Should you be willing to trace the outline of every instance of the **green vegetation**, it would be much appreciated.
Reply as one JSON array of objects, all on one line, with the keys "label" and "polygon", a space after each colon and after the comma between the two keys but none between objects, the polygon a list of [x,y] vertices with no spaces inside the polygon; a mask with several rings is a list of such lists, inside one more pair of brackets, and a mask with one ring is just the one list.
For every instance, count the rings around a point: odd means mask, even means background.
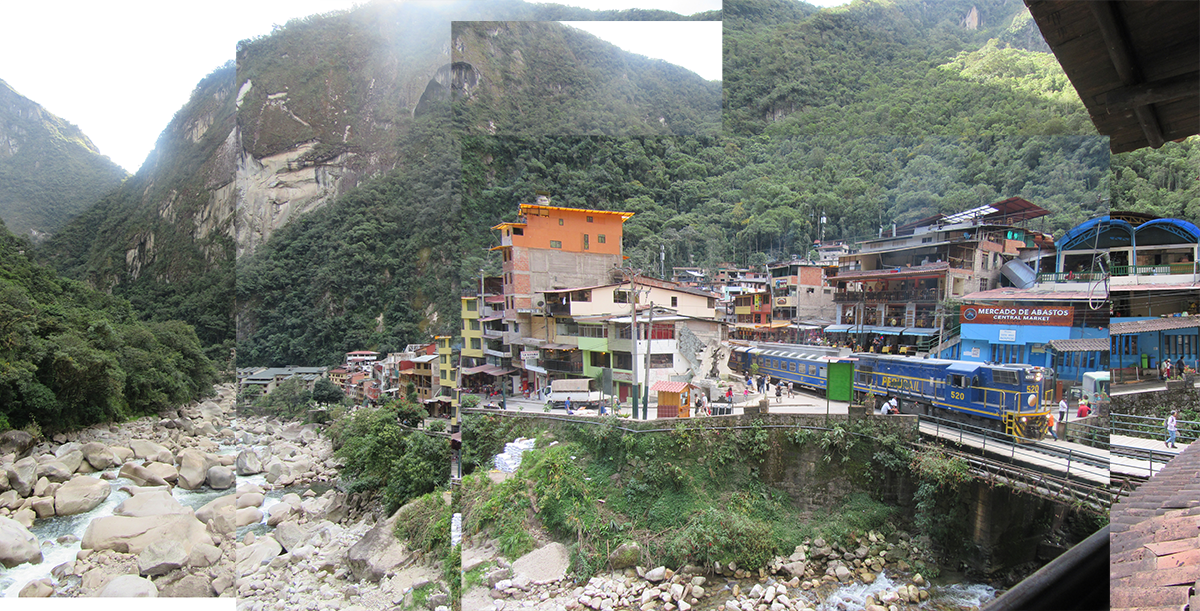
[{"label": "green vegetation", "polygon": [[217,372],[203,353],[193,328],[179,321],[141,322],[127,300],[87,288],[82,283],[59,277],[53,270],[37,265],[24,254],[29,245],[12,235],[0,222],[0,429],[28,427],[51,434],[102,422],[115,421],[150,414],[209,395]]},{"label": "green vegetation", "polygon": [[[461,493],[465,532],[484,532],[497,539],[501,551],[511,559],[533,549],[535,542],[529,531],[540,528],[572,547],[572,570],[584,577],[605,568],[608,551],[627,541],[636,541],[654,562],[674,566],[733,562],[753,569],[802,542],[820,537],[846,545],[855,544],[871,530],[891,535],[901,513],[867,491],[883,491],[886,479],[909,473],[907,448],[899,437],[863,426],[822,431],[795,429],[786,434],[759,426],[736,430],[723,430],[695,422],[670,432],[635,434],[618,430],[611,419],[602,426],[564,423],[539,435],[538,448],[525,453],[520,469],[511,477],[495,485],[480,469],[464,478]],[[848,460],[816,461],[814,481],[850,480],[857,491],[843,495],[839,502],[802,511],[797,498],[809,493],[773,486],[777,464],[801,462],[828,452],[849,455]],[[472,420],[463,439],[467,448],[477,443],[489,452],[500,445],[492,440],[516,433],[515,419],[486,416]],[[864,440],[856,444],[845,440],[856,437]]]},{"label": "green vegetation", "polygon": [[[235,69],[232,62],[201,79],[188,103],[175,115],[137,175],[129,179],[61,229],[37,250],[37,258],[54,266],[63,275],[127,299],[142,319],[154,321],[182,320],[193,326],[208,358],[229,370],[234,342],[233,298],[235,249],[232,234],[232,215],[222,216],[218,189],[233,181],[233,168],[217,155],[235,123],[233,80]],[[194,131],[197,124],[208,125],[202,134]]]},{"label": "green vegetation", "polygon": [[402,400],[374,408],[363,407],[337,419],[331,430],[337,455],[346,461],[341,476],[349,480],[349,490],[380,492],[389,514],[412,499],[440,489],[450,480],[449,438],[407,428],[401,422],[401,411],[408,408]]},{"label": "green vegetation", "polygon": [[78,127],[54,115],[36,103],[24,97],[0,79],[0,139],[5,141],[0,168],[0,215],[11,232],[29,239],[32,230],[45,234],[55,232],[74,216],[93,204],[127,177],[126,171],[104,156]]},{"label": "green vegetation", "polygon": [[674,65],[625,52],[591,34],[553,22],[507,22],[455,21],[452,35],[456,45],[455,61],[468,63],[478,74],[478,84],[465,94],[456,92],[456,122],[464,132],[528,135],[556,134],[635,135],[717,133],[721,130],[720,106],[721,86]]}]

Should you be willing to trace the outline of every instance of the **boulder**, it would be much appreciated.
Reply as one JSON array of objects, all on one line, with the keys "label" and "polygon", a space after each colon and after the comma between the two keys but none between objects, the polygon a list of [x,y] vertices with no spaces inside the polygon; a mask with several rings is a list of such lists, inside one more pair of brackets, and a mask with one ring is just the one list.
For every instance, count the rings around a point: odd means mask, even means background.
[{"label": "boulder", "polygon": [[34,447],[36,440],[31,434],[25,431],[13,429],[0,434],[0,456],[11,454],[18,456],[23,456]]},{"label": "boulder", "polygon": [[58,460],[73,474],[77,472],[83,462],[83,455],[81,451],[77,449],[60,455]]},{"label": "boulder", "polygon": [[613,571],[636,566],[641,558],[641,550],[639,545],[635,542],[629,542],[621,545],[608,556],[608,561]]},{"label": "boulder", "polygon": [[117,465],[117,458],[109,449],[106,445],[98,442],[90,442],[83,445],[81,449],[84,460],[97,470],[104,470]]},{"label": "boulder", "polygon": [[265,497],[262,493],[255,492],[237,493],[237,508],[258,507],[262,505]]},{"label": "boulder", "polygon": [[96,596],[101,597],[130,598],[137,597],[157,597],[158,593],[157,588],[151,580],[136,575],[120,575],[108,583]]},{"label": "boulder", "polygon": [[26,506],[16,511],[11,515],[12,519],[19,523],[27,529],[32,527],[36,516],[36,514],[32,508]]},{"label": "boulder", "polygon": [[54,593],[53,582],[48,578],[43,578],[30,581],[20,590],[18,597],[37,597],[44,598],[49,597]]},{"label": "boulder", "polygon": [[157,476],[164,481],[170,484],[174,484],[177,480],[178,473],[175,467],[169,464],[158,462],[152,462],[144,465],[146,469]]},{"label": "boulder", "polygon": [[553,542],[519,558],[514,562],[512,567],[514,574],[526,574],[534,584],[554,583],[564,579],[570,564],[570,555],[568,550],[562,543]]},{"label": "boulder", "polygon": [[22,497],[27,497],[32,493],[33,487],[37,480],[37,461],[32,457],[25,457],[6,467],[6,472],[8,479],[10,488],[16,491]]},{"label": "boulder", "polygon": [[113,511],[114,515],[129,517],[141,517],[171,514],[187,514],[189,510],[184,507],[165,489],[160,490],[144,491],[121,502]]},{"label": "boulder", "polygon": [[191,551],[185,541],[172,537],[156,540],[138,555],[137,562],[140,576],[151,576],[162,575],[184,566],[188,561]]},{"label": "boulder", "polygon": [[267,512],[268,518],[266,523],[270,526],[276,526],[290,519],[295,513],[294,507],[287,503],[280,502],[270,506]]},{"label": "boulder", "polygon": [[38,479],[34,486],[30,496],[35,497],[47,496],[47,492],[51,485],[50,480],[43,476],[38,478]]},{"label": "boulder", "polygon": [[197,450],[189,449],[181,452],[178,472],[177,485],[188,490],[194,490],[200,488],[205,482],[210,464],[205,454]]},{"label": "boulder", "polygon": [[40,563],[42,559],[42,554],[38,540],[24,525],[13,519],[6,517],[0,516],[0,565],[9,568],[25,563]]},{"label": "boulder", "polygon": [[55,514],[54,501],[53,497],[30,497],[30,502],[29,506],[35,511],[38,519],[43,519],[49,517],[53,517]]},{"label": "boulder", "polygon": [[263,471],[263,465],[258,455],[253,450],[244,450],[236,456],[236,472],[238,476],[254,475]]},{"label": "boulder", "polygon": [[123,465],[119,472],[119,477],[125,478],[129,479],[139,486],[166,486],[167,482],[153,472],[141,465],[130,462]]},{"label": "boulder", "polygon": [[305,529],[300,526],[294,521],[287,521],[278,525],[273,534],[276,539],[284,549],[290,552],[300,546],[308,540],[310,533]]},{"label": "boulder", "polygon": [[54,497],[55,512],[60,516],[73,515],[90,511],[106,500],[111,493],[111,485],[106,481],[80,474],[58,488]]},{"label": "boulder", "polygon": [[172,464],[175,462],[175,457],[170,451],[160,444],[146,440],[138,439],[130,440],[130,447],[134,453],[134,457],[148,461]]},{"label": "boulder", "polygon": [[217,498],[204,505],[196,511],[196,518],[205,523],[217,517],[218,512],[224,507],[235,508],[235,495],[229,494]]},{"label": "boulder", "polygon": [[665,577],[666,568],[662,566],[650,570],[645,573],[645,580],[653,582],[661,582]]},{"label": "boulder", "polygon": [[263,516],[262,512],[256,507],[244,507],[236,510],[236,527],[240,527],[258,523],[262,520]]},{"label": "boulder", "polygon": [[132,450],[128,448],[120,446],[112,446],[107,449],[113,454],[116,459],[114,466],[121,465],[128,462],[134,458],[134,454]]},{"label": "boulder", "polygon": [[38,464],[36,473],[37,477],[45,477],[54,482],[64,482],[70,479],[75,470],[69,469],[61,460],[50,460]]},{"label": "boulder", "polygon": [[206,476],[206,481],[209,487],[218,490],[222,490],[227,489],[233,486],[235,482],[235,475],[233,471],[227,467],[221,466],[213,466],[208,469]]},{"label": "boulder", "polygon": [[221,549],[215,546],[201,543],[194,545],[188,559],[188,565],[201,568],[211,566],[217,562],[221,557]]},{"label": "boulder", "polygon": [[23,504],[23,500],[16,490],[8,490],[0,494],[0,508],[6,508],[10,510],[14,510],[18,508]]},{"label": "boulder", "polygon": [[160,583],[160,596],[174,598],[198,598],[215,596],[213,580],[206,575],[186,575],[169,583]]},{"label": "boulder", "polygon": [[139,517],[111,516],[94,519],[88,526],[81,542],[81,548],[99,550],[109,549],[124,553],[139,554],[155,541],[167,537],[181,538],[191,543],[207,543],[211,544],[212,540],[204,525],[189,512],[182,514],[171,514]]},{"label": "boulder", "polygon": [[351,573],[356,579],[377,582],[397,567],[407,562],[413,554],[403,542],[399,541],[393,534],[395,521],[403,510],[403,507],[389,518],[378,523],[346,552],[346,562]]},{"label": "boulder", "polygon": [[236,571],[238,576],[244,576],[252,574],[263,565],[268,563],[282,552],[282,546],[270,536],[266,536],[259,539],[252,545],[240,550],[237,555]]}]

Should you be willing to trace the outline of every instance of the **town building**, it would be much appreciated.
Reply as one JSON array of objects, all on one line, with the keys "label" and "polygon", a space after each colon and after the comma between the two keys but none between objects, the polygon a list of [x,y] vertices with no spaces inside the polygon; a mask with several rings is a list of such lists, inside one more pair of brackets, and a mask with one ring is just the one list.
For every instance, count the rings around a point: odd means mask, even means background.
[{"label": "town building", "polygon": [[770,340],[794,343],[815,343],[819,338],[821,329],[833,323],[837,318],[837,309],[833,299],[833,289],[825,285],[826,268],[836,269],[836,261],[831,265],[820,265],[805,261],[794,260],[768,265],[771,312]]},{"label": "town building", "polygon": [[841,257],[836,272],[829,270],[828,282],[835,287],[836,324],[824,328],[830,341],[883,352],[904,353],[926,352],[956,358],[947,351],[958,343],[960,312],[957,302],[967,295],[1000,287],[1001,269],[1013,259],[1037,248],[1044,235],[1023,226],[1049,212],[1023,199],[1015,197],[948,216],[940,214],[888,230],[881,237],[860,243],[857,251]]},{"label": "town building", "polygon": [[317,379],[326,376],[327,367],[309,367],[290,366],[286,367],[270,367],[248,368],[238,369],[239,394],[252,387],[261,389],[262,394],[271,392],[281,383],[294,377],[298,377],[304,381],[308,390],[312,390]]}]

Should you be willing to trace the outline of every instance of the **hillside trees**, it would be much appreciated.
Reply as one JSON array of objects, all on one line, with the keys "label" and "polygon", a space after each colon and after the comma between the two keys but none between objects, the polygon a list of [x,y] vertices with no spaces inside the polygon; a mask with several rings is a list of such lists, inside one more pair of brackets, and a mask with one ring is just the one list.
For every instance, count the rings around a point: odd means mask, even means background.
[{"label": "hillside trees", "polygon": [[28,245],[10,234],[0,223],[0,425],[0,429],[36,425],[46,432],[64,431],[91,424],[147,414],[200,398],[210,392],[217,370],[204,355],[194,329],[180,321],[140,322],[127,300],[88,289],[82,283],[59,277],[54,271],[32,263],[24,253]]}]

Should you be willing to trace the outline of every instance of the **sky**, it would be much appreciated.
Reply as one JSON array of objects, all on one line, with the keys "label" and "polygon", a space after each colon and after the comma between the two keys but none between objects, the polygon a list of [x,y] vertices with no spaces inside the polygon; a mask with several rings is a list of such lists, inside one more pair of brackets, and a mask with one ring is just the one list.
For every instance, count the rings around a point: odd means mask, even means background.
[{"label": "sky", "polygon": [[[0,38],[0,78],[22,95],[44,106],[48,111],[80,127],[101,152],[133,174],[140,166],[175,113],[185,104],[198,81],[233,58],[238,40],[269,34],[273,26],[298,17],[350,8],[364,2],[352,0],[209,0],[203,3],[156,0],[22,0],[5,3],[5,33]],[[631,25],[635,41],[672,41],[654,48],[635,44],[628,38],[609,40],[623,49],[680,64],[711,80],[720,78],[720,29],[718,23],[658,23],[663,29],[651,36],[641,29],[646,23]],[[656,8],[687,14],[720,8],[720,0],[571,0],[559,3],[593,9]],[[681,55],[663,56],[671,50],[683,50]],[[614,34],[592,32],[607,40]]]}]

